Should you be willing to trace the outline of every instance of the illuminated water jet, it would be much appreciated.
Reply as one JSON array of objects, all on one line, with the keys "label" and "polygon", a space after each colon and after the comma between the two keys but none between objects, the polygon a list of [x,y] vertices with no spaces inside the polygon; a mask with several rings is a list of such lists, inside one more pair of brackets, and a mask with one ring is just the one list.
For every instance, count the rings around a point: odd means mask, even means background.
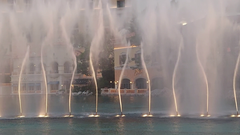
[{"label": "illuminated water jet", "polygon": [[96,75],[92,61],[92,54],[90,51],[90,57],[89,55],[90,61],[90,65],[92,73],[92,74],[94,81],[95,85],[96,97],[96,109],[95,112],[96,110],[96,114],[97,116],[98,108],[98,88],[97,84]]},{"label": "illuminated water jet", "polygon": [[183,38],[181,38],[180,44],[178,50],[178,56],[177,61],[174,68],[172,79],[172,85],[173,95],[175,107],[176,115],[177,117],[179,114],[178,109],[177,98],[176,100],[175,86],[175,82],[176,74],[180,59],[181,55],[181,50],[183,46]]},{"label": "illuminated water jet", "polygon": [[240,54],[239,52],[238,56],[235,68],[234,72],[233,81],[233,91],[235,104],[236,110],[236,116],[240,115],[239,114],[238,111],[238,104],[236,92],[236,78],[239,65]]},{"label": "illuminated water jet", "polygon": [[21,93],[21,82],[23,69],[25,66],[26,60],[29,55],[29,47],[28,45],[27,50],[25,56],[22,63],[20,72],[19,76],[18,87],[18,91],[19,105],[20,116],[23,116],[22,106]]},{"label": "illuminated water jet", "polygon": [[151,86],[150,79],[147,67],[146,66],[145,59],[144,61],[143,47],[143,43],[141,43],[141,58],[143,67],[147,76],[148,83],[149,95],[149,105],[148,103],[149,107],[148,110],[149,108],[148,113],[149,111],[148,115],[151,115]]},{"label": "illuminated water jet", "polygon": [[121,93],[120,89],[121,91],[122,78],[127,65],[129,56],[127,55],[129,55],[129,51],[130,43],[128,43],[127,46],[128,46],[126,55],[126,59],[124,63],[124,65],[121,72],[119,79],[118,88],[119,101],[120,107],[121,115],[123,115],[122,103],[121,98]]},{"label": "illuminated water jet", "polygon": [[153,115],[151,114],[143,114],[142,117],[153,117]]},{"label": "illuminated water jet", "polygon": [[205,82],[206,86],[206,94],[207,98],[206,105],[206,113],[208,117],[209,113],[208,115],[209,109],[209,91],[208,80],[205,72],[202,64],[199,57],[198,50],[198,42],[196,45],[196,52],[198,64],[199,64],[204,77]]}]

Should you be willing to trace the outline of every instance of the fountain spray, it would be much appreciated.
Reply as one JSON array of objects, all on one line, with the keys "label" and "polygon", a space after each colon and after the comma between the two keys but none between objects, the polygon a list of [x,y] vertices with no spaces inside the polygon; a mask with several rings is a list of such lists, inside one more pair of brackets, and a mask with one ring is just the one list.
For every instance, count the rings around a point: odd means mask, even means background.
[{"label": "fountain spray", "polygon": [[46,73],[45,68],[43,62],[43,49],[45,44],[43,44],[41,48],[41,66],[43,74],[45,89],[45,116],[49,115],[48,114],[48,93],[47,84]]},{"label": "fountain spray", "polygon": [[22,107],[21,92],[21,82],[23,69],[25,66],[26,60],[29,55],[29,47],[28,45],[27,50],[25,56],[22,63],[20,72],[19,77],[18,86],[18,90],[19,104],[20,113],[19,117],[24,117],[23,114]]},{"label": "fountain spray", "polygon": [[121,72],[119,79],[118,88],[119,102],[120,106],[121,116],[123,117],[126,115],[123,115],[122,102],[121,98],[121,94],[120,89],[121,91],[122,78],[125,71],[126,67],[128,63],[128,61],[129,55],[128,57],[129,53],[130,43],[128,43],[127,46],[126,61],[125,59],[124,65]]},{"label": "fountain spray", "polygon": [[145,59],[144,61],[143,47],[143,43],[141,43],[141,58],[143,67],[147,76],[148,83],[149,95],[149,104],[148,102],[149,107],[148,110],[149,108],[148,113],[149,114],[145,114],[142,116],[148,117],[146,116],[151,117],[152,116],[151,113],[151,86],[150,79],[147,67],[146,66]]},{"label": "fountain spray", "polygon": [[[205,72],[202,64],[199,57],[198,48],[198,42],[196,45],[196,52],[198,64],[199,64],[204,77],[205,82],[206,86],[206,93],[207,97],[206,106],[206,116],[209,117],[210,116],[209,113],[209,91],[208,80]],[[203,117],[204,115],[205,114],[200,115]]]},{"label": "fountain spray", "polygon": [[177,61],[175,65],[173,73],[172,82],[173,95],[175,107],[176,115],[177,116],[179,117],[180,115],[178,111],[178,106],[176,97],[175,88],[175,84],[176,72],[178,68],[181,55],[181,50],[183,46],[183,39],[181,36],[181,39],[178,51],[178,56]]},{"label": "fountain spray", "polygon": [[96,74],[94,68],[92,60],[92,52],[90,52],[90,57],[89,55],[90,59],[90,65],[92,72],[93,77],[95,85],[96,95],[96,111],[95,115],[99,115],[97,114],[98,110],[98,87],[96,78]]},{"label": "fountain spray", "polygon": [[235,68],[234,72],[233,81],[233,90],[235,102],[236,110],[236,116],[239,116],[238,109],[238,105],[236,93],[236,78],[237,72],[239,65],[240,54],[239,52],[238,56]]}]

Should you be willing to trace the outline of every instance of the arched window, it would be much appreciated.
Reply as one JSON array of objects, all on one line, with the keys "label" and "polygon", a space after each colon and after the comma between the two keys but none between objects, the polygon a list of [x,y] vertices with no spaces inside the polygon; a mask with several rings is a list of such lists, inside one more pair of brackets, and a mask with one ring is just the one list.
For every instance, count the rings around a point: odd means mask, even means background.
[{"label": "arched window", "polygon": [[130,80],[128,79],[122,79],[121,87],[119,88],[124,89],[130,89]]},{"label": "arched window", "polygon": [[136,78],[135,85],[136,83],[136,88],[139,89],[146,89],[147,88],[146,79],[142,78],[138,78],[137,80]]},{"label": "arched window", "polygon": [[34,74],[35,69],[35,65],[32,63],[30,63],[29,68],[29,74]]},{"label": "arched window", "polygon": [[164,85],[163,78],[158,78],[160,77],[152,79],[151,84],[151,88],[152,90],[159,89],[160,90],[164,88]]},{"label": "arched window", "polygon": [[64,65],[64,73],[70,73],[70,63],[69,62],[65,62]]},{"label": "arched window", "polygon": [[57,62],[53,62],[51,66],[52,68],[51,69],[51,73],[58,73],[58,63]]}]

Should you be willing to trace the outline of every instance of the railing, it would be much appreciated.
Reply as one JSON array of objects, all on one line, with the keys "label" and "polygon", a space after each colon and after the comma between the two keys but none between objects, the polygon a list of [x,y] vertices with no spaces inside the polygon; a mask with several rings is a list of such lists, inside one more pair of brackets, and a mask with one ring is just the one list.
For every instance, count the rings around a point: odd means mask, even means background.
[{"label": "railing", "polygon": [[[137,90],[133,89],[121,89],[120,92],[121,94],[130,95],[145,95],[143,94],[147,93],[147,89],[135,89]],[[101,94],[104,95],[117,95],[118,94],[118,90],[113,88],[108,88],[110,89],[106,88],[102,88],[101,90]]]}]

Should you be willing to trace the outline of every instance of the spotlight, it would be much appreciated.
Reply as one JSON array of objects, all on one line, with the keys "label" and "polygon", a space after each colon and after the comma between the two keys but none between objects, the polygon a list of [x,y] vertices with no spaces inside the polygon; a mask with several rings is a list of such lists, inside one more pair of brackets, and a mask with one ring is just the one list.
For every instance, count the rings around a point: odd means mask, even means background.
[{"label": "spotlight", "polygon": [[114,116],[116,117],[125,117],[125,115],[123,114],[119,115]]},{"label": "spotlight", "polygon": [[87,117],[100,117],[100,115],[96,114],[94,115],[92,114]]},{"label": "spotlight", "polygon": [[17,117],[21,118],[26,117],[24,115],[20,115]]},{"label": "spotlight", "polygon": [[231,115],[231,117],[236,117],[236,115]]},{"label": "spotlight", "polygon": [[74,115],[68,114],[66,115],[63,116],[65,117],[74,117]]},{"label": "spotlight", "polygon": [[203,117],[206,115],[202,114],[199,116]]}]

